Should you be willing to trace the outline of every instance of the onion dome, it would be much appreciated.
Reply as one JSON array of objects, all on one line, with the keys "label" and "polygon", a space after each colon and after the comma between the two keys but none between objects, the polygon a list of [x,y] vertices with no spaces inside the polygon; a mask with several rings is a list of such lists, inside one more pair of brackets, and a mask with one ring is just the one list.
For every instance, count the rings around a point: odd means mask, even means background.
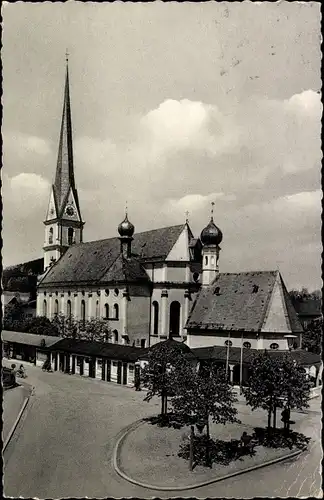
[{"label": "onion dome", "polygon": [[134,226],[131,222],[129,222],[127,214],[126,213],[125,219],[120,223],[118,227],[118,231],[121,237],[132,237],[135,229]]},{"label": "onion dome", "polygon": [[200,237],[201,241],[203,245],[219,245],[223,239],[223,235],[220,229],[215,225],[213,221],[213,217],[211,217],[211,219],[209,223],[202,231]]}]

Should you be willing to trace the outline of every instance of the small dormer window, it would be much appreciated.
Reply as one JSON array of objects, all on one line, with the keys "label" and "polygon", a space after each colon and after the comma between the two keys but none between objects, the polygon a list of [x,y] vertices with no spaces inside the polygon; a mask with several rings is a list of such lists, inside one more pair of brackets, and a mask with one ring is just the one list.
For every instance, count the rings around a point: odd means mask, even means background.
[{"label": "small dormer window", "polygon": [[214,293],[216,295],[220,295],[220,287],[216,287]]},{"label": "small dormer window", "polygon": [[257,293],[259,289],[259,286],[257,285],[253,285],[252,293]]}]

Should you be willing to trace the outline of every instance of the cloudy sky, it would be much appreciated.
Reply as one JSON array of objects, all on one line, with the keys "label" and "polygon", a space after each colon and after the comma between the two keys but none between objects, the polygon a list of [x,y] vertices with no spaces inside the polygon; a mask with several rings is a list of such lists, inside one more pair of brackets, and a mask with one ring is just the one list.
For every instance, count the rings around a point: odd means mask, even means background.
[{"label": "cloudy sky", "polygon": [[280,269],[288,288],[306,286],[312,289],[321,287],[321,199],[320,180],[321,152],[320,3],[228,3],[224,2],[192,3],[53,3],[33,4],[20,2],[3,6],[3,127],[3,261],[4,266],[41,256],[44,236],[43,224],[51,185],[54,178],[62,107],[66,47],[70,54],[70,76],[76,181],[85,225],[84,239],[88,241],[115,236],[127,199],[130,218],[138,231],[184,222],[187,209],[193,232],[197,235],[208,221],[211,201],[215,201],[215,221],[224,233],[220,263],[221,272]]}]

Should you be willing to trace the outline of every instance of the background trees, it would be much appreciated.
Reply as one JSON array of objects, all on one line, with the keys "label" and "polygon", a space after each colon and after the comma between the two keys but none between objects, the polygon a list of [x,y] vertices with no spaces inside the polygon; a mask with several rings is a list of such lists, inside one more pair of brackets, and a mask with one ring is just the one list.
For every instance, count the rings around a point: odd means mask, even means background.
[{"label": "background trees", "polygon": [[323,333],[323,320],[321,317],[320,319],[311,321],[303,333],[302,338],[302,348],[307,350],[316,354],[321,354],[322,343]]}]

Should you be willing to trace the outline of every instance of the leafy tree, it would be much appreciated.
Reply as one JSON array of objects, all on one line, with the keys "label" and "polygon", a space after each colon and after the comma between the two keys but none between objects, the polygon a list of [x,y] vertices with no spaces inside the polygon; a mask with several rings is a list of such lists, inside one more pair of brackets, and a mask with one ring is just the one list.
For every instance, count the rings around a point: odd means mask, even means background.
[{"label": "leafy tree", "polygon": [[25,331],[31,333],[40,335],[59,336],[58,330],[54,324],[45,316],[38,316],[33,318],[26,321],[25,326]]},{"label": "leafy tree", "polygon": [[[281,378],[280,383],[280,387],[281,393],[286,405],[289,410],[294,409],[299,409],[301,410],[310,407],[308,403],[310,394],[310,384],[305,371],[291,356],[285,354],[280,363],[280,374]],[[289,429],[289,421],[288,423],[288,431]]]},{"label": "leafy tree", "polygon": [[21,302],[15,301],[8,304],[4,306],[3,328],[7,330],[16,331],[24,331],[25,324],[25,320],[23,308]]},{"label": "leafy tree", "polygon": [[233,404],[237,401],[231,387],[226,378],[225,370],[221,367],[214,363],[210,363],[207,369],[198,371],[190,371],[185,367],[182,368],[180,376],[177,380],[176,394],[172,397],[172,406],[175,414],[180,416],[182,420],[192,423],[206,425],[206,464],[210,466],[209,452],[210,436],[209,423],[210,417],[215,424],[231,422],[238,422],[236,417],[237,411]]},{"label": "leafy tree", "polygon": [[[86,321],[79,321],[77,326],[78,332],[77,334],[78,338],[85,340],[94,341],[107,342],[111,337],[111,330],[107,322],[99,318],[91,318]],[[76,328],[70,324],[70,330]]]},{"label": "leafy tree", "polygon": [[183,347],[178,341],[168,340],[154,345],[150,350],[148,354],[148,363],[143,369],[141,373],[141,379],[143,386],[147,388],[147,394],[143,401],[149,401],[155,396],[161,397],[161,416],[167,415],[167,398],[174,393],[176,386],[176,381],[182,370],[188,371],[192,368]]},{"label": "leafy tree", "polygon": [[248,378],[245,389],[243,387],[243,393],[246,399],[246,403],[252,407],[252,411],[258,408],[262,408],[268,412],[268,433],[271,429],[271,417],[275,412],[277,408],[283,408],[283,402],[281,398],[280,383],[281,379],[280,370],[280,363],[278,359],[271,356],[265,351],[264,351],[255,355],[252,359],[250,369],[252,375]]},{"label": "leafy tree", "polygon": [[307,327],[307,329],[303,332],[302,337],[302,348],[307,350],[316,354],[321,354],[322,341],[323,337],[323,320],[321,317],[320,319],[309,322],[311,323]]},{"label": "leafy tree", "polygon": [[66,338],[78,338],[78,322],[72,316],[67,318],[64,314],[60,313],[60,314],[55,315],[51,322],[53,326],[57,331],[59,336]]}]

